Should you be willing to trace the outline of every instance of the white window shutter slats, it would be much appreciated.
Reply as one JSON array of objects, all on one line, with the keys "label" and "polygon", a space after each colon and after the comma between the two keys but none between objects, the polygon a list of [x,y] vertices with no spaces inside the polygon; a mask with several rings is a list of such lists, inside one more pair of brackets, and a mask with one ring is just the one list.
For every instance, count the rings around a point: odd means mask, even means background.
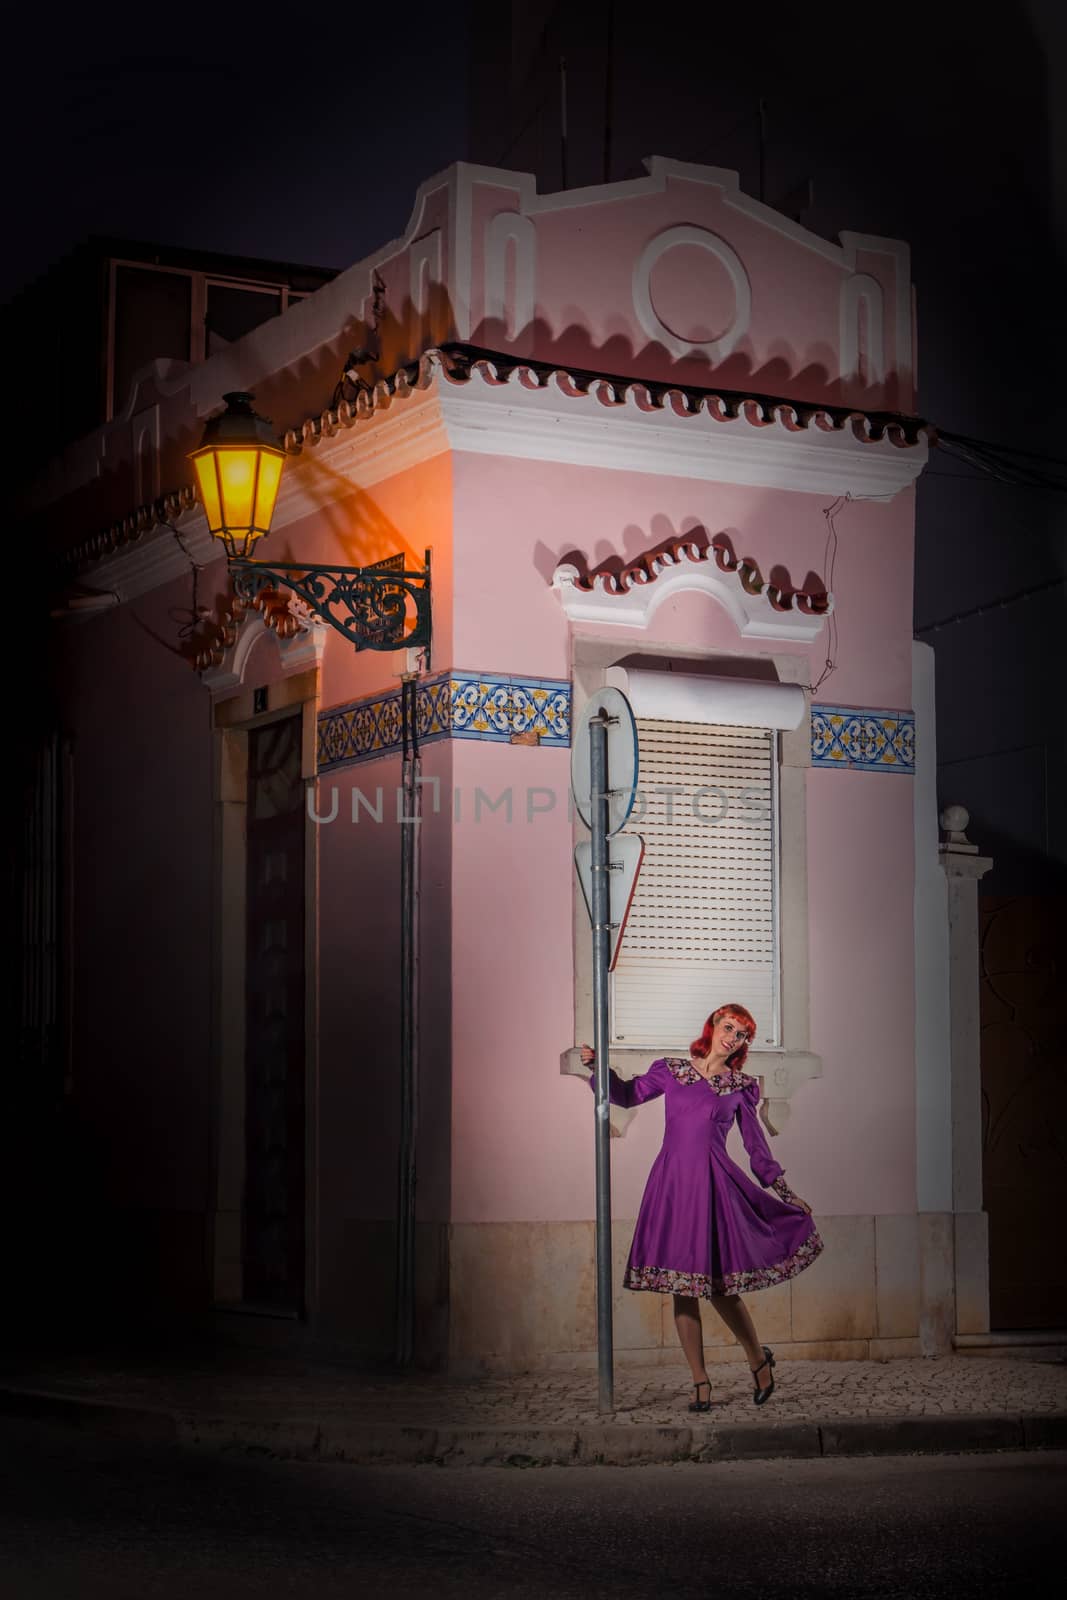
[{"label": "white window shutter slats", "polygon": [[686,1050],[714,1006],[731,1001],[747,1006],[758,1022],[758,1042],[768,1047],[779,1043],[777,815],[777,736],[771,730],[638,718],[640,797],[626,829],[645,837],[645,854],[612,984],[612,1032],[614,1041],[639,1048]]}]

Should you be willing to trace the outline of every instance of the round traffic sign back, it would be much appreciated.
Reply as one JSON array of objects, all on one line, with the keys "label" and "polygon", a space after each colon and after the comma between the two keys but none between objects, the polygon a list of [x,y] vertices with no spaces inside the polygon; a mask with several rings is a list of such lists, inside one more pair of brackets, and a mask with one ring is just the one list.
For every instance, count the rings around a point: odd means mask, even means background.
[{"label": "round traffic sign back", "polygon": [[603,716],[607,719],[607,767],[609,798],[608,815],[608,833],[614,834],[625,825],[634,805],[638,778],[638,742],[636,725],[628,698],[618,688],[608,687],[597,691],[588,702],[572,735],[571,782],[576,807],[585,825],[592,827],[591,761],[589,725],[593,718]]}]

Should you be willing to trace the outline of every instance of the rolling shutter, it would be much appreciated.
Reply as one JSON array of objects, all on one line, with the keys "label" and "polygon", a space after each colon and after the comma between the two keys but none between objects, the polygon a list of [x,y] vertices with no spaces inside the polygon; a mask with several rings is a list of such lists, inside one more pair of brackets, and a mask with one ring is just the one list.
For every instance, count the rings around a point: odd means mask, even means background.
[{"label": "rolling shutter", "polygon": [[687,1050],[714,1006],[733,1001],[748,1007],[758,1023],[757,1042],[770,1047],[779,1043],[777,828],[778,824],[777,736],[774,730],[638,717],[640,797],[626,829],[645,837],[645,854],[612,984],[612,1037],[615,1042],[642,1048]]}]

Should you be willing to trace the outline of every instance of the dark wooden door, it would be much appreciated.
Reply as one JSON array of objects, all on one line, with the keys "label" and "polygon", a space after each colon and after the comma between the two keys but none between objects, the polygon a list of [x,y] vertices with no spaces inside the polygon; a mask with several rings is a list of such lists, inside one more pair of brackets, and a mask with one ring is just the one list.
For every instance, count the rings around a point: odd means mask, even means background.
[{"label": "dark wooden door", "polygon": [[983,1199],[989,1219],[991,1327],[997,1331],[1067,1327],[1067,1253],[1063,1249],[1061,1219],[1067,1148],[1063,1131],[1067,1069],[1064,1024],[1064,987],[1067,982],[1067,903],[1059,896],[999,898],[980,896],[983,1152]]},{"label": "dark wooden door", "polygon": [[296,715],[248,733],[246,1020],[246,1092],[243,1274],[245,1303],[301,1314],[304,1302],[305,1224],[305,810],[301,768],[301,717]]}]

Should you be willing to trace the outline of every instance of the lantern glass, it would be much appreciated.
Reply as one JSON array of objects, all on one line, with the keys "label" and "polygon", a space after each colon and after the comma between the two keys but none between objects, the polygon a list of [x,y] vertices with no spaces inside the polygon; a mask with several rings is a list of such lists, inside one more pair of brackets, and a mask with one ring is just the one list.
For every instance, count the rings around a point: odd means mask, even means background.
[{"label": "lantern glass", "polygon": [[251,410],[251,395],[236,393],[225,396],[228,409],[221,417],[209,420],[201,447],[191,455],[210,533],[224,542],[230,556],[248,557],[255,540],[269,532],[285,453],[270,441],[269,425]]},{"label": "lantern glass", "polygon": [[254,519],[254,526],[257,532],[266,532],[270,527],[279,486],[283,460],[282,453],[264,452],[260,453],[256,491]]},{"label": "lantern glass", "polygon": [[192,457],[202,504],[203,504],[210,532],[213,536],[220,537],[223,525],[223,515],[217,473],[215,469],[215,454],[211,450]]}]

